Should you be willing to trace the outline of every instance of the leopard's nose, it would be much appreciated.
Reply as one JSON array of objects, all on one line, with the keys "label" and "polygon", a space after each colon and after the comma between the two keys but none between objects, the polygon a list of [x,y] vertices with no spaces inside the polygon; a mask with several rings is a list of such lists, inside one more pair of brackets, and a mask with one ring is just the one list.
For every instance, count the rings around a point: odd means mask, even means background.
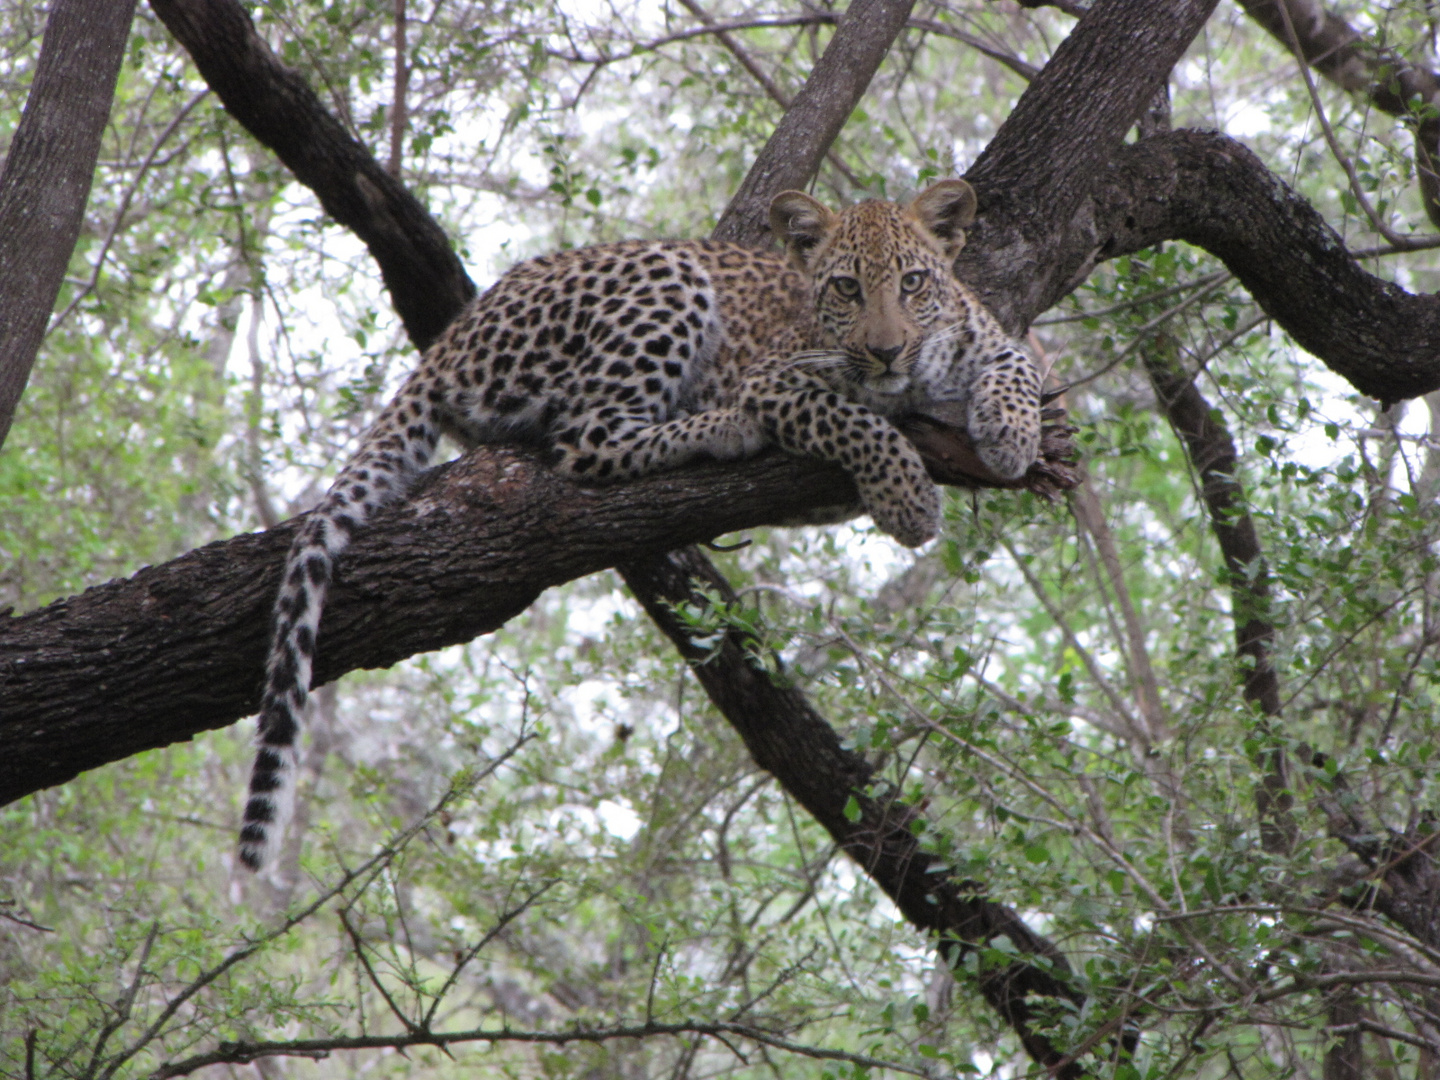
[{"label": "leopard's nose", "polygon": [[880,347],[873,345],[868,345],[867,350],[871,356],[883,364],[888,369],[898,357],[901,351],[901,346]]}]

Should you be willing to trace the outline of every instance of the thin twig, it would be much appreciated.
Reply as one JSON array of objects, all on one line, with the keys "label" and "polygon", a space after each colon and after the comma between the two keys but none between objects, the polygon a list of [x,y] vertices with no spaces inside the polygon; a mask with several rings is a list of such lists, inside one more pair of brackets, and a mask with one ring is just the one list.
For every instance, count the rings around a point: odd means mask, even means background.
[{"label": "thin twig", "polygon": [[1399,970],[1373,970],[1362,972],[1343,972],[1317,976],[1297,975],[1290,981],[1269,991],[1258,994],[1254,1000],[1258,1005],[1294,994],[1326,989],[1331,987],[1397,983],[1440,988],[1440,976]]},{"label": "thin twig", "polygon": [[372,1049],[402,1049],[418,1046],[444,1047],[473,1042],[498,1043],[525,1043],[562,1046],[579,1042],[600,1043],[620,1039],[639,1039],[661,1036],[699,1035],[718,1038],[729,1035],[817,1060],[837,1061],[872,1069],[888,1070],[928,1078],[928,1070],[861,1054],[800,1044],[752,1025],[721,1021],[696,1023],[648,1024],[562,1031],[521,1031],[505,1028],[482,1028],[453,1032],[427,1032],[390,1036],[346,1036],[322,1039],[245,1043],[221,1043],[216,1050],[164,1065],[150,1074],[149,1080],[168,1080],[216,1064],[247,1064],[266,1057],[285,1056],[317,1057],[339,1050]]},{"label": "thin twig", "polygon": [[159,931],[159,923],[156,919],[151,926],[136,962],[135,975],[121,1000],[116,1006],[113,1018],[103,1026],[98,1036],[89,1062],[83,1074],[86,1080],[94,1077],[106,1044],[112,1035],[128,1021],[137,995],[146,972],[146,965]]},{"label": "thin twig", "polygon": [[194,95],[177,113],[157,138],[126,190],[96,259],[89,279],[66,307],[52,319],[46,331],[47,336],[53,333],[95,289],[111,248],[123,225],[125,217],[144,178],[155,161],[160,150],[190,113],[210,92],[208,88]]},{"label": "thin twig", "polygon": [[1125,722],[1130,736],[1146,750],[1150,747],[1143,725],[1138,722],[1116,690],[1111,687],[1091,653],[1081,644],[1060,609],[1054,604],[1044,586],[1030,569],[1022,556],[1008,540],[1002,537],[1000,541],[1025,579],[1032,592],[1045,608],[1069,646],[1076,652],[1090,675],[1116,712]]},{"label": "thin twig", "polygon": [[[639,55],[656,51],[665,46],[712,34],[761,29],[805,28],[839,23],[840,15],[818,11],[807,15],[784,18],[765,18],[724,22],[712,21],[702,26],[674,32],[646,42],[631,45],[626,51],[612,54],[585,55],[576,50],[565,52],[553,49],[546,50],[546,55],[573,63],[601,66],[631,59]],[[1027,81],[1032,80],[1040,70],[1015,56],[992,46],[972,35],[934,20],[912,17],[907,22],[907,27],[957,41],[1000,63]]]},{"label": "thin twig", "polygon": [[1190,281],[1184,282],[1138,297],[1103,308],[1067,315],[1036,319],[1032,326],[1056,325],[1077,322],[1117,313],[1160,300],[1176,294],[1220,283],[1234,277],[1228,270],[1219,270]]},{"label": "thin twig", "polygon": [[241,963],[306,920],[359,879],[392,860],[413,838],[421,832],[456,798],[489,776],[535,736],[523,732],[515,742],[477,774],[468,777],[465,782],[452,785],[434,806],[357,868],[344,873],[336,883],[324,891],[312,902],[271,931],[228,954],[222,961],[203,972],[170,1001],[146,1030],[125,1050],[111,1060],[102,1075],[102,1080],[110,1080],[122,1065],[154,1040],[185,1003],[232,968]]},{"label": "thin twig", "polygon": [[464,968],[512,922],[532,906],[559,882],[552,880],[533,892],[518,906],[506,911],[486,934],[458,960],[448,978],[435,995],[431,1005],[419,1024],[423,1030],[430,1030],[440,1003],[455,984]]},{"label": "thin twig", "polygon": [[15,903],[14,900],[0,902],[0,917],[17,924],[38,931],[49,933],[55,933],[54,929],[23,918],[4,910],[4,906]]},{"label": "thin twig", "polygon": [[1298,38],[1287,4],[1281,0],[1275,5],[1285,25],[1291,47],[1299,63],[1299,67],[1324,137],[1331,152],[1346,174],[1351,192],[1374,228],[1392,245],[1398,248],[1407,247],[1407,241],[1390,230],[1369,201],[1362,188],[1353,164],[1340,146],[1322,105],[1311,71]]},{"label": "thin twig", "polygon": [[1097,494],[1088,475],[1083,477],[1079,486],[1070,493],[1071,504],[1081,524],[1094,540],[1103,567],[1121,613],[1135,677],[1139,690],[1140,718],[1144,724],[1147,742],[1152,743],[1166,737],[1168,733],[1164,710],[1160,697],[1158,681],[1149,657],[1144,628],[1126,581],[1120,555]]},{"label": "thin twig", "polygon": [[1366,1032],[1384,1038],[1404,1042],[1428,1050],[1433,1054],[1440,1054],[1440,1046],[1432,1041],[1390,1028],[1369,1020],[1362,1019],[1353,1023],[1323,1028],[1328,1035],[1341,1035],[1355,1031]]},{"label": "thin twig", "polygon": [[350,922],[347,912],[343,910],[338,913],[342,926],[351,940],[355,955],[366,973],[368,979],[384,1000],[392,1013],[405,1029],[412,1034],[423,1030],[421,1026],[410,1019],[394,999],[382,982],[366,954],[363,941],[358,932]]},{"label": "thin twig", "polygon": [[1142,347],[1146,343],[1148,334],[1179,314],[1206,298],[1228,279],[1228,274],[1210,286],[1156,316],[1137,329],[1132,340],[1117,356],[1100,368],[1089,374],[1080,377],[1066,384],[1064,389],[1068,391],[1093,380],[1107,373],[1122,363]]}]

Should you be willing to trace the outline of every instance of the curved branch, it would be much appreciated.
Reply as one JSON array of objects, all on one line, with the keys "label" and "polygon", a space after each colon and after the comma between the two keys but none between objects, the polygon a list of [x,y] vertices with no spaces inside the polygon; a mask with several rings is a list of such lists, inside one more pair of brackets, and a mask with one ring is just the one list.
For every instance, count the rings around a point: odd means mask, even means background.
[{"label": "curved branch", "polygon": [[976,286],[989,308],[1012,333],[1020,332],[1032,319],[1078,285],[1094,265],[1094,250],[1085,237],[1092,187],[1212,11],[1217,0],[1096,0],[1031,84],[965,177],[977,191],[979,214],[956,265],[962,279]]},{"label": "curved branch", "polygon": [[1440,228],[1440,175],[1436,175],[1440,154],[1440,118],[1432,110],[1440,101],[1440,73],[1414,64],[1395,50],[1368,40],[1340,16],[1324,9],[1319,0],[1238,0],[1241,7],[1288,51],[1294,53],[1291,34],[1297,38],[1302,59],[1328,80],[1347,91],[1364,94],[1369,104],[1389,115],[1406,120],[1415,132],[1416,168],[1424,208],[1431,223]]},{"label": "curved branch", "polygon": [[1365,272],[1316,210],[1266,168],[1253,153],[1237,141],[1216,133],[1180,130],[1123,147],[1094,194],[1094,260],[1098,262],[1173,238],[1191,243],[1221,258],[1263,309],[1301,345],[1362,392],[1388,404],[1440,388],[1440,297],[1414,294]]}]

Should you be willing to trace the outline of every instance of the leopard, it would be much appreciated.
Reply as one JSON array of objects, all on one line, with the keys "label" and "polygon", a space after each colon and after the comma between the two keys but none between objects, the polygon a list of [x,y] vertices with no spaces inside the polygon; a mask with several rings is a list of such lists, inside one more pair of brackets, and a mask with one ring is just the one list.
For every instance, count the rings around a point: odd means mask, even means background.
[{"label": "leopard", "polygon": [[781,252],[709,240],[628,240],[546,254],[517,263],[465,309],[431,346],[366,432],[318,506],[303,519],[290,548],[274,610],[254,761],[237,854],[242,864],[257,872],[271,860],[293,806],[301,724],[310,685],[325,596],[340,555],[380,508],[404,498],[446,434],[465,448],[512,441],[538,446],[550,467],[581,483],[623,482],[701,459],[737,462],[771,447],[837,464],[852,476],[863,510],[899,544],[918,547],[935,535],[940,517],[939,495],[920,456],[892,421],[933,401],[959,402],[980,459],[1001,479],[1019,478],[1036,458],[1041,430],[1039,373],[1025,348],[1010,337],[952,269],[976,210],[976,192],[962,179],[936,181],[907,204],[871,198],[836,212],[802,191],[784,191],[771,200],[769,222]]}]

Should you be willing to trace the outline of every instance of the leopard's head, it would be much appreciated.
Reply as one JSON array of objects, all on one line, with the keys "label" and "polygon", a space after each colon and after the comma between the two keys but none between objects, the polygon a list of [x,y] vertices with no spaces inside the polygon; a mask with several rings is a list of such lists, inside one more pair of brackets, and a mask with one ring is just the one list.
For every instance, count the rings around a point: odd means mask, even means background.
[{"label": "leopard's head", "polygon": [[950,332],[970,308],[970,293],[953,277],[953,261],[965,243],[964,227],[975,218],[976,195],[968,183],[954,178],[935,183],[907,205],[870,199],[836,213],[801,191],[785,191],[775,197],[770,208],[771,230],[785,243],[790,259],[811,281],[819,326],[845,367],[845,378],[880,395],[905,393],[926,341],[938,333]]}]

